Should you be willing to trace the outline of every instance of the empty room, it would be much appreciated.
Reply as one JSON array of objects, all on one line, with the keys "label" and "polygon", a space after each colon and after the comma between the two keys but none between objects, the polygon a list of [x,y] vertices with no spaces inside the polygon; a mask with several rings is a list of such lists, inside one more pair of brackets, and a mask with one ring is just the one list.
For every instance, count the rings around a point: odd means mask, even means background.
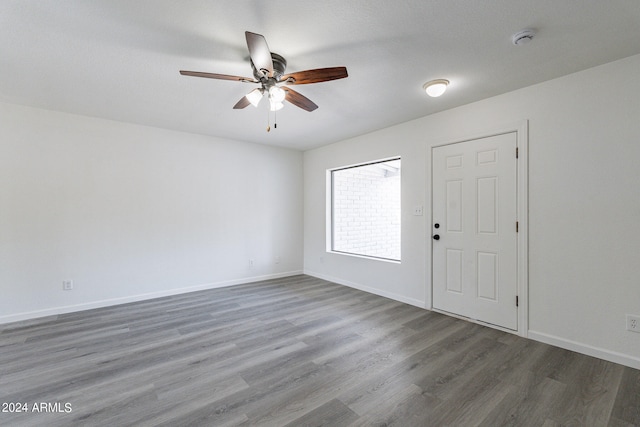
[{"label": "empty room", "polygon": [[486,2],[418,0],[388,1],[72,0],[2,0],[0,14],[0,426],[20,426],[640,426],[640,2],[635,0],[497,1]]}]

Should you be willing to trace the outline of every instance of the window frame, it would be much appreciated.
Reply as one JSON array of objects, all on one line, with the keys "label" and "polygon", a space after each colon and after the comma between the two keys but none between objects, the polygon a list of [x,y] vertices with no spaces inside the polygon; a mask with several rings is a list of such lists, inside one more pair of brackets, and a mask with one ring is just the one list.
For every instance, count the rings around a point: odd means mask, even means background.
[{"label": "window frame", "polygon": [[[326,233],[326,252],[355,257],[400,264],[402,259],[402,250],[400,250],[398,259],[338,250],[334,249],[335,227],[335,219],[334,214],[335,210],[334,199],[335,186],[334,179],[334,172],[362,167],[395,161],[399,161],[401,165],[402,163],[401,155],[344,166],[327,169],[326,174],[326,186],[327,190],[326,199],[327,222]],[[402,192],[402,165],[399,171],[400,179],[400,193]],[[402,222],[400,225],[400,246],[402,246]],[[400,218],[402,218],[402,198],[400,194]]]}]

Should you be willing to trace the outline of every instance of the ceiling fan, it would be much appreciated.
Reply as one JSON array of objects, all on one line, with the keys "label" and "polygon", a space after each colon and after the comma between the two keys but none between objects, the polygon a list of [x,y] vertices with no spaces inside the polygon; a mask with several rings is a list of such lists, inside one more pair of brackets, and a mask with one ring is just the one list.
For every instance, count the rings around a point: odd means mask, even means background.
[{"label": "ceiling fan", "polygon": [[226,80],[230,80],[251,83],[259,83],[260,87],[253,90],[243,97],[234,105],[233,109],[242,109],[250,105],[257,106],[261,99],[266,96],[269,100],[271,112],[283,108],[283,102],[287,101],[296,106],[310,112],[318,108],[314,102],[286,85],[295,85],[317,83],[349,77],[348,76],[346,67],[333,67],[308,70],[285,74],[287,62],[284,57],[269,50],[266,40],[262,35],[246,31],[245,34],[254,78],[212,73],[180,70],[180,75]]}]

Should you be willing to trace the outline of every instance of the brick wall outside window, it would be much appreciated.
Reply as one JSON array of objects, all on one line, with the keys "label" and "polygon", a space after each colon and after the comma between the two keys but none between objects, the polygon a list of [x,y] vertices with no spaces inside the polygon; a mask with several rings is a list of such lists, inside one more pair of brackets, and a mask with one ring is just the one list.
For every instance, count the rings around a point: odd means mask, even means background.
[{"label": "brick wall outside window", "polygon": [[332,171],[333,197],[333,250],[362,255],[396,260],[400,260],[401,240],[401,205],[400,200],[401,186],[400,159]]}]

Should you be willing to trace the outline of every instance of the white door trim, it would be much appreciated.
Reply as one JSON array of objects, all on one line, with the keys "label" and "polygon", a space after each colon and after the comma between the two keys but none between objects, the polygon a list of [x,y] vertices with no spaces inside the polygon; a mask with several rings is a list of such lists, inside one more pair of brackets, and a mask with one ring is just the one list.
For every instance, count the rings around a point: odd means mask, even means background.
[{"label": "white door trim", "polygon": [[[527,337],[528,327],[528,120],[523,121],[493,129],[486,132],[481,132],[465,137],[456,138],[430,144],[427,150],[427,176],[430,182],[426,186],[427,196],[425,200],[429,200],[430,206],[426,227],[429,233],[426,237],[428,261],[428,269],[426,291],[430,298],[427,308],[433,310],[433,277],[431,239],[431,226],[433,211],[433,199],[431,193],[433,175],[432,166],[432,150],[436,147],[474,140],[512,132],[516,132],[518,153],[517,170],[517,219],[519,226],[517,237],[518,256],[517,261],[517,288],[519,301],[518,318],[518,329],[516,333],[521,336]],[[488,326],[507,331],[514,332],[494,325],[485,324]]]}]

